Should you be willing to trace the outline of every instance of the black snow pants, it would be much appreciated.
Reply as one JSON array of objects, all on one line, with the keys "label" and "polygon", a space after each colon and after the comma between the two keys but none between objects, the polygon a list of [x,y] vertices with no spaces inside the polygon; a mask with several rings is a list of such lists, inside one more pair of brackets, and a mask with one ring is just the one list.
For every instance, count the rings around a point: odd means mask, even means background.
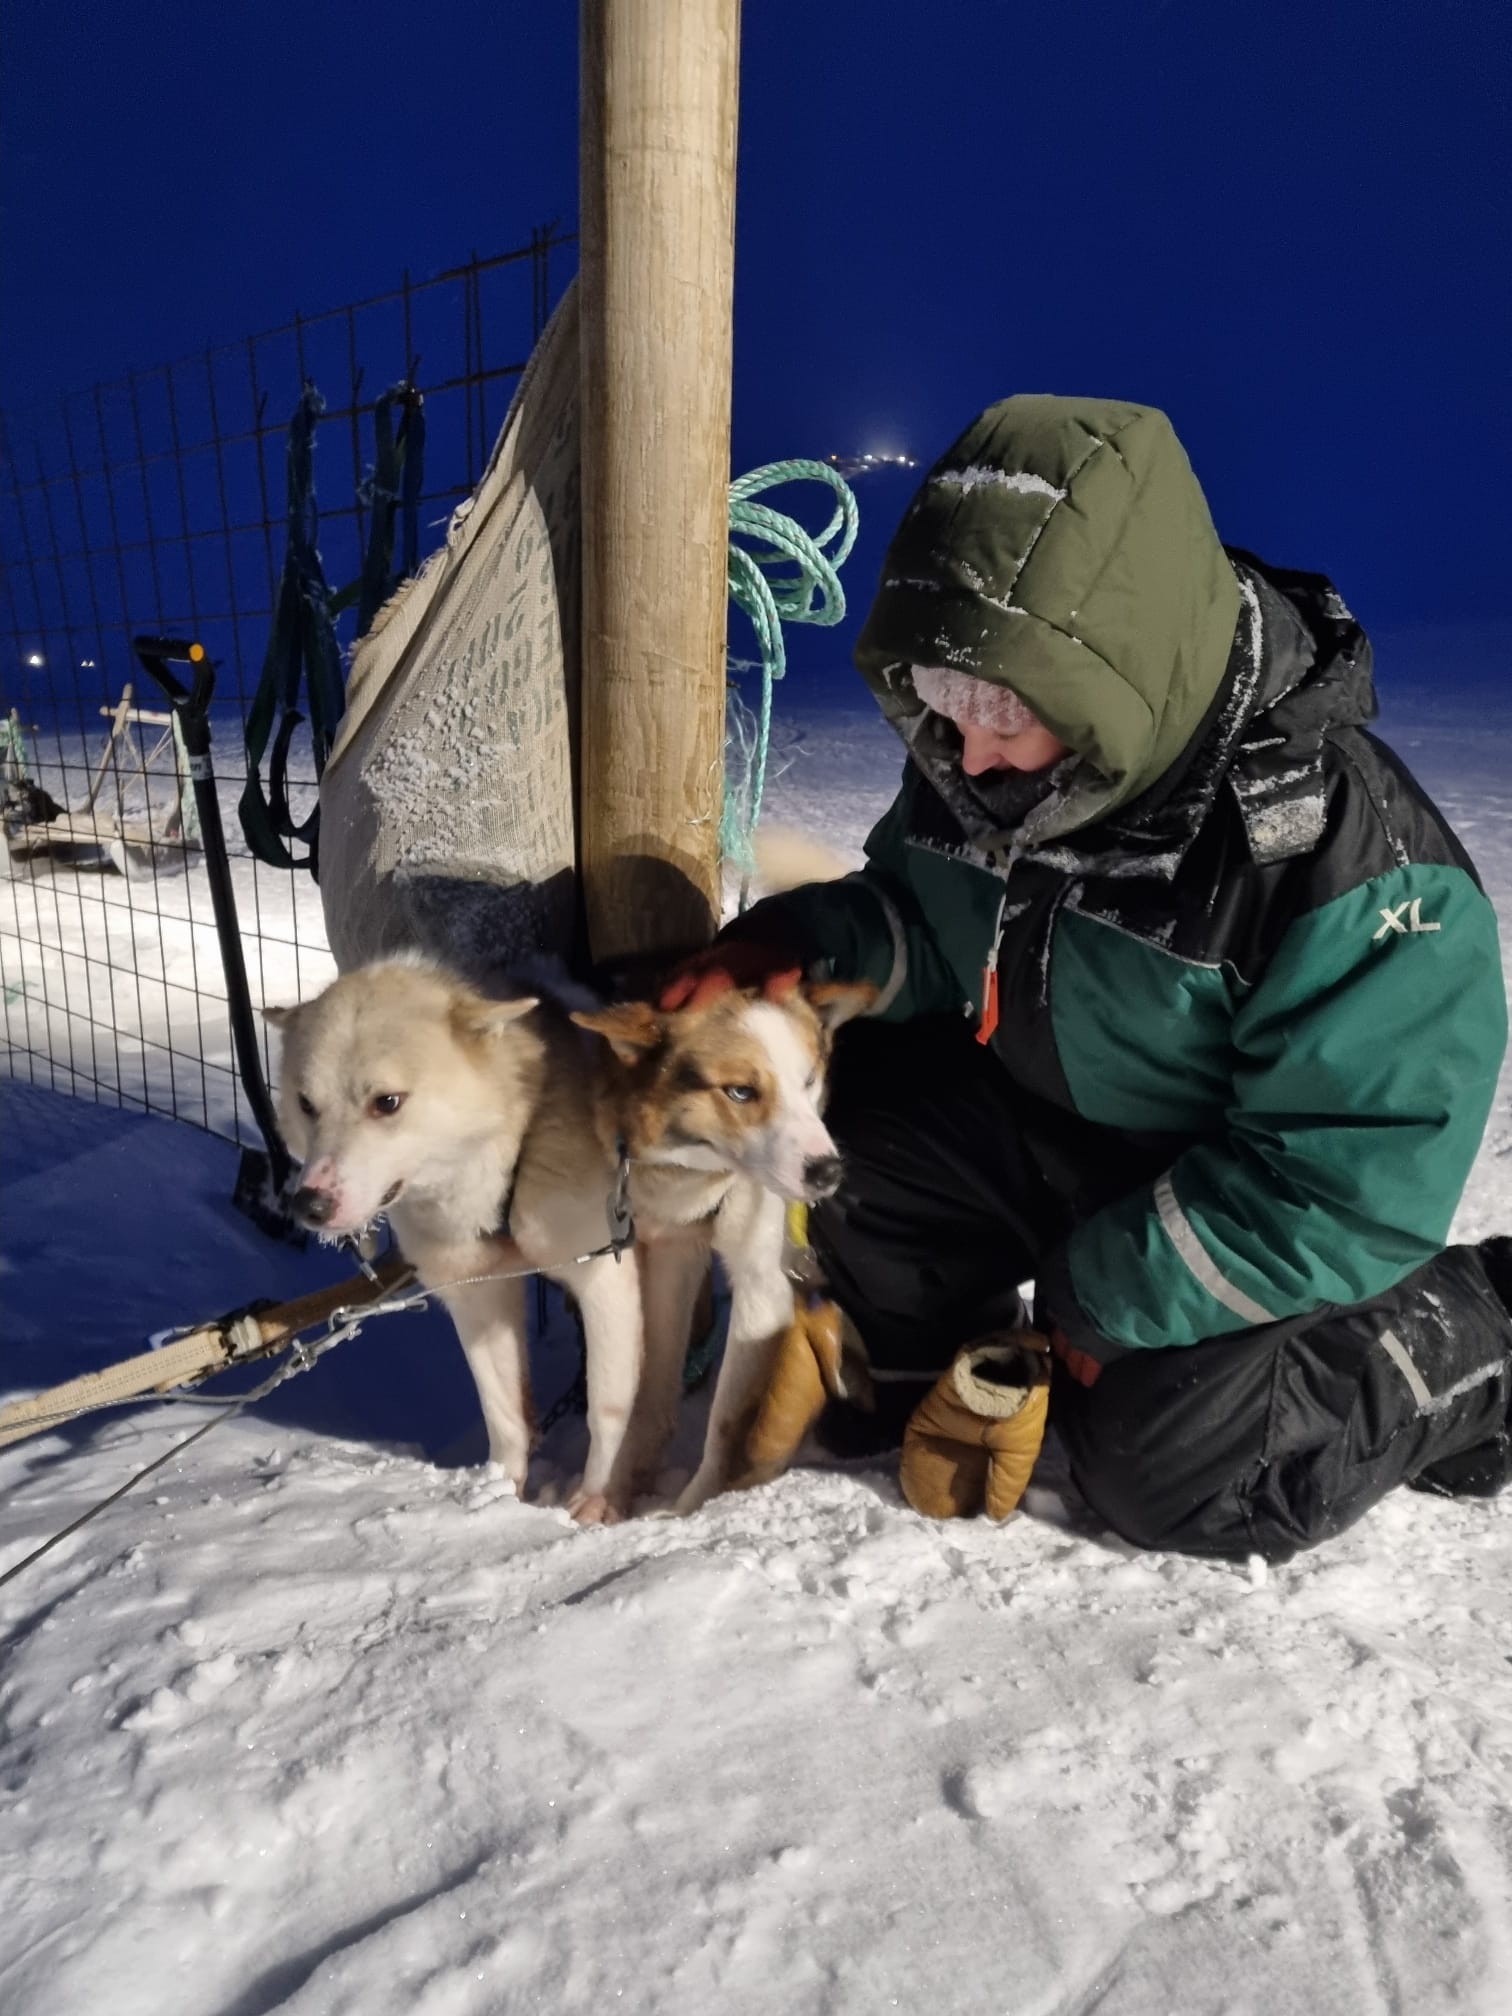
[{"label": "black snow pants", "polygon": [[[1131,1352],[1113,1360],[1089,1389],[1056,1366],[1050,1411],[1078,1489],[1112,1529],[1136,1545],[1209,1556],[1279,1561],[1348,1527],[1396,1484],[1488,1496],[1512,1477],[1512,1241],[1496,1239],[1483,1248],[1452,1247],[1372,1303],[1325,1309],[1188,1347]],[[878,1420],[894,1431],[961,1344],[1017,1317],[1019,1287],[1081,1218],[1167,1169],[1180,1143],[1135,1142],[1026,1095],[974,1040],[969,1025],[954,1020],[849,1026],[837,1044],[828,1119],[847,1166],[839,1195],[811,1213],[809,1230],[835,1296],[857,1325],[878,1379]],[[858,1446],[840,1408],[819,1430],[832,1448]]]}]

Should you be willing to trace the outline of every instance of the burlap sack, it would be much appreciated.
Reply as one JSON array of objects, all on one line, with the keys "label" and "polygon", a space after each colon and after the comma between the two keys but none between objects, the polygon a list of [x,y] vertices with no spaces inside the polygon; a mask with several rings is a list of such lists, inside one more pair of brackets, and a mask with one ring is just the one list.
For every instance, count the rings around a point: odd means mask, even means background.
[{"label": "burlap sack", "polygon": [[513,400],[491,462],[471,500],[454,514],[445,546],[388,604],[354,654],[345,715],[321,784],[320,885],[332,953],[341,969],[391,950],[418,945],[484,978],[538,952],[567,954],[573,929],[580,563],[578,419],[578,319],[574,284],[544,332]]}]

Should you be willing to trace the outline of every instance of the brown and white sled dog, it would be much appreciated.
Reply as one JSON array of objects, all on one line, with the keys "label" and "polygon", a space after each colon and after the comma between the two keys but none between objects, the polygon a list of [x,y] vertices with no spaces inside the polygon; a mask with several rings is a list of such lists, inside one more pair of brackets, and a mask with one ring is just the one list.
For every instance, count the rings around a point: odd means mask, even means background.
[{"label": "brown and white sled dog", "polygon": [[872,1004],[875,987],[830,984],[794,986],[780,1001],[734,990],[703,1008],[661,1013],[638,1001],[572,1017],[605,1038],[608,1050],[595,1108],[601,1144],[607,1154],[622,1143],[629,1157],[630,1198],[636,1227],[644,1316],[645,1361],[627,1449],[626,1471],[636,1482],[650,1479],[675,1423],[691,1315],[713,1251],[721,1260],[732,1296],[728,1332],[698,1469],[676,1503],[687,1513],[739,1478],[740,1452],[782,1336],[793,1320],[793,1286],[784,1268],[786,1204],[817,1201],[837,1188],[842,1165],[821,1114],[833,1031]]},{"label": "brown and white sled dog", "polygon": [[[704,1010],[662,1015],[639,1003],[574,1016],[609,1041],[594,1057],[563,1015],[532,997],[494,1001],[420,956],[401,956],[350,970],[308,1004],[264,1011],[284,1037],[279,1105],[287,1142],[302,1165],[295,1212],[324,1236],[355,1233],[385,1214],[405,1255],[451,1312],[479,1391],[491,1453],[523,1494],[532,1439],[523,1279],[495,1278],[524,1264],[570,1290],[582,1313],[587,1355],[589,1458],[570,1509],[584,1523],[623,1515],[637,1486],[650,1480],[674,1420],[691,1314],[712,1246],[724,1261],[732,1292],[731,1324],[701,1465],[678,1505],[688,1511],[729,1482],[740,1433],[793,1304],[783,1265],[784,1198],[814,1198],[833,1188],[840,1169],[820,1112],[831,1028],[869,1002],[866,988],[803,988],[779,1004],[734,994]],[[605,1246],[622,1151],[627,1153],[636,1247],[573,1263]]]}]

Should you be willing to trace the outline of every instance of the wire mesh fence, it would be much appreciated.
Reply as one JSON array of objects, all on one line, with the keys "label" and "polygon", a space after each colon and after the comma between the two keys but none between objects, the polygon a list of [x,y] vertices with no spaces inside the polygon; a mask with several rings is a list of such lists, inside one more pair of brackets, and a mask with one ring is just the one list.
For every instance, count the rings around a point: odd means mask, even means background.
[{"label": "wire mesh fence", "polygon": [[[286,542],[284,443],[306,382],[325,396],[315,462],[321,556],[333,587],[358,578],[373,506],[373,405],[390,385],[408,381],[425,399],[425,463],[420,515],[422,556],[440,543],[452,509],[476,484],[527,358],[570,274],[572,239],[546,226],[518,248],[329,312],[0,419],[0,983],[5,1071],[66,1092],[193,1122],[251,1144],[257,1137],[234,1065],[222,975],[183,751],[161,697],[145,689],[130,643],[139,633],[197,638],[216,664],[215,759],[251,985],[260,1002],[294,1001],[331,977],[317,889],[306,873],[269,867],[243,846],[235,808],[246,777],[242,727],[267,646]],[[297,816],[313,805],[317,785],[308,745],[296,739],[289,762],[290,806]],[[337,633],[349,643],[354,615],[346,612]]]}]

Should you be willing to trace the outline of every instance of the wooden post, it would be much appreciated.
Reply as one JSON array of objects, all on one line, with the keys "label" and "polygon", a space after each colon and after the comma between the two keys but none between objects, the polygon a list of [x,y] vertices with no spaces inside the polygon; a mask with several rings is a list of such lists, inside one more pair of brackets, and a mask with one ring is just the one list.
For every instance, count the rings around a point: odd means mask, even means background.
[{"label": "wooden post", "polygon": [[602,961],[706,943],[719,910],[718,826],[722,806],[739,0],[581,0],[582,673],[580,851],[591,950]]}]

